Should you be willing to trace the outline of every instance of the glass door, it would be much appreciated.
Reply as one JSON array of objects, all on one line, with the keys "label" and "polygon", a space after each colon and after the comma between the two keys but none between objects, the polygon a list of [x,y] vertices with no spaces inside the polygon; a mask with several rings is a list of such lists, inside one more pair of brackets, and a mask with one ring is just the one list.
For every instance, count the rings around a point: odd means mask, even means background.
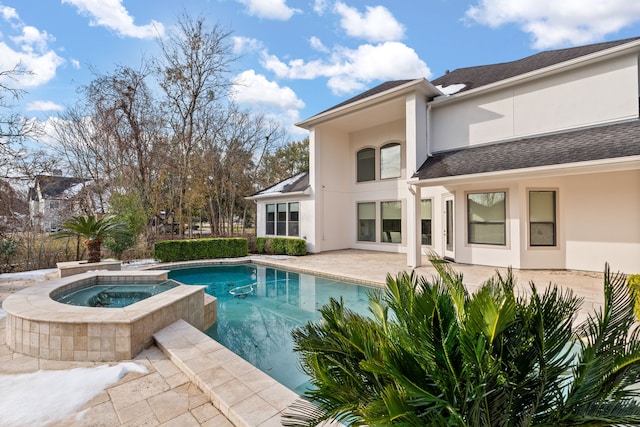
[{"label": "glass door", "polygon": [[454,245],[454,196],[445,196],[443,200],[444,202],[444,228],[443,232],[444,236],[444,257],[452,260],[455,258]]}]

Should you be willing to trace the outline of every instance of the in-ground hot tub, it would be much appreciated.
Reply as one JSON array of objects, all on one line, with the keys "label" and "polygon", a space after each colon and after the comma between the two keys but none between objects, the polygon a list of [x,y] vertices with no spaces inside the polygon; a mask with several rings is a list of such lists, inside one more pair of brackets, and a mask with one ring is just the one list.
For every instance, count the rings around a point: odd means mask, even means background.
[{"label": "in-ground hot tub", "polygon": [[80,306],[91,307],[120,308],[125,307],[180,285],[177,281],[169,279],[148,283],[131,281],[131,283],[121,284],[116,281],[100,280],[99,283],[86,285],[60,292],[54,292],[50,295],[54,300],[62,303]]},{"label": "in-ground hot tub", "polygon": [[147,271],[94,271],[47,282],[24,289],[8,297],[2,305],[7,315],[6,325],[7,345],[15,352],[52,360],[101,361],[129,360],[153,343],[153,334],[181,318],[199,329],[204,330],[216,321],[216,299],[204,293],[204,286],[184,286],[176,282],[164,291],[123,307],[94,307],[65,304],[54,299],[59,296],[96,286],[116,283],[119,290],[126,293],[128,285],[144,285],[152,287],[167,281],[168,270],[151,270]]}]

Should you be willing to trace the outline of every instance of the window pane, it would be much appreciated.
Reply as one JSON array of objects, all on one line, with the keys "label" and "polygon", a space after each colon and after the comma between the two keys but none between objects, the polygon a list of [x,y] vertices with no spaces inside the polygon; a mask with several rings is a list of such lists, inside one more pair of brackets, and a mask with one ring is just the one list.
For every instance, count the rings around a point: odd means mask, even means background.
[{"label": "window pane", "polygon": [[529,191],[529,198],[530,246],[556,246],[556,228],[555,207],[556,191]]},{"label": "window pane", "polygon": [[357,182],[362,182],[375,180],[375,149],[371,148],[365,148],[367,149],[360,150],[357,154]]},{"label": "window pane", "polygon": [[506,193],[502,192],[493,192],[489,193],[467,194],[468,220],[468,233],[469,243],[491,244],[506,245],[506,206],[505,201],[506,197]]},{"label": "window pane", "polygon": [[533,222],[555,222],[555,191],[532,191],[529,193],[530,221]]},{"label": "window pane", "polygon": [[530,223],[530,242],[531,246],[555,246],[555,227],[553,223]]},{"label": "window pane", "polygon": [[425,199],[421,201],[421,243],[424,245],[432,245],[432,203],[431,199]]},{"label": "window pane", "polygon": [[396,178],[401,176],[401,146],[397,142],[392,144],[388,144],[382,147],[380,151],[380,175],[381,179]]},{"label": "window pane", "polygon": [[299,229],[298,225],[299,217],[299,202],[293,202],[289,204],[289,210],[288,233],[289,236],[299,236]]},{"label": "window pane", "polygon": [[286,212],[286,203],[278,203],[277,206],[277,235],[286,235],[286,221],[287,217]]},{"label": "window pane", "polygon": [[375,242],[375,203],[358,203],[358,241],[370,241]]},{"label": "window pane", "polygon": [[273,235],[275,231],[275,205],[273,204],[267,204],[266,207],[266,228],[265,233],[268,235]]},{"label": "window pane", "polygon": [[469,225],[469,238],[471,243],[493,244],[498,245],[505,245],[504,224],[478,223],[474,223]]},{"label": "window pane", "polygon": [[401,231],[402,227],[402,219],[401,202],[397,201],[390,202],[381,202],[382,233],[381,240],[382,242],[401,243],[402,239]]}]

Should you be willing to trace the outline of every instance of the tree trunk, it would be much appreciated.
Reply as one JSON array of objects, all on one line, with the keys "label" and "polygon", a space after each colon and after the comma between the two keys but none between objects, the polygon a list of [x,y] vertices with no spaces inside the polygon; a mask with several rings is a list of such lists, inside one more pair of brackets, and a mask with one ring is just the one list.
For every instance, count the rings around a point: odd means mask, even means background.
[{"label": "tree trunk", "polygon": [[101,258],[101,247],[102,241],[98,239],[94,240],[86,240],[85,244],[88,250],[88,262],[91,263],[100,262]]}]

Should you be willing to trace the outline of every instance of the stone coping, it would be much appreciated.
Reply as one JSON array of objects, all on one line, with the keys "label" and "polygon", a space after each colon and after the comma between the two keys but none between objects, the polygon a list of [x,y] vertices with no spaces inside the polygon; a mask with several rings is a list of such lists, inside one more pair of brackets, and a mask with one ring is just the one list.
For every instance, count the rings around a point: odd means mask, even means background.
[{"label": "stone coping", "polygon": [[[211,399],[212,404],[237,427],[273,427],[282,425],[281,416],[291,404],[301,400],[300,396],[275,380],[196,328],[183,321],[179,320],[154,334],[155,343],[168,357],[176,365]],[[345,427],[340,423],[334,421],[321,424],[324,426]]]},{"label": "stone coping", "polygon": [[[167,297],[178,297],[190,294],[204,287],[180,285],[126,307],[118,308],[76,306],[55,301],[52,296],[73,288],[85,286],[93,283],[98,284],[101,278],[109,279],[110,283],[120,282],[124,285],[134,279],[140,282],[146,281],[150,283],[167,279],[168,271],[158,270],[154,271],[131,271],[127,272],[99,271],[83,273],[66,278],[52,280],[39,285],[26,288],[8,297],[3,303],[3,309],[9,314],[20,315],[23,319],[38,321],[47,321],[58,320],[72,322],[87,322],[94,321],[127,322],[138,319],[145,314],[165,305]],[[164,298],[154,298],[161,294]]]},{"label": "stone coping", "polygon": [[385,282],[370,280],[360,277],[350,277],[343,274],[336,274],[315,270],[311,268],[304,268],[291,264],[283,264],[278,262],[278,256],[270,256],[250,255],[245,257],[233,258],[208,259],[189,261],[181,261],[165,263],[161,263],[151,266],[142,269],[147,270],[165,269],[169,270],[184,268],[194,268],[218,265],[241,264],[252,263],[266,266],[288,271],[307,274],[325,278],[343,281],[363,285],[377,287],[386,287]]},{"label": "stone coping", "polygon": [[103,260],[99,262],[91,263],[87,261],[81,261],[59,262],[56,265],[58,269],[58,277],[62,278],[83,273],[90,271],[106,270],[111,271],[121,271],[122,262],[118,260]]}]

